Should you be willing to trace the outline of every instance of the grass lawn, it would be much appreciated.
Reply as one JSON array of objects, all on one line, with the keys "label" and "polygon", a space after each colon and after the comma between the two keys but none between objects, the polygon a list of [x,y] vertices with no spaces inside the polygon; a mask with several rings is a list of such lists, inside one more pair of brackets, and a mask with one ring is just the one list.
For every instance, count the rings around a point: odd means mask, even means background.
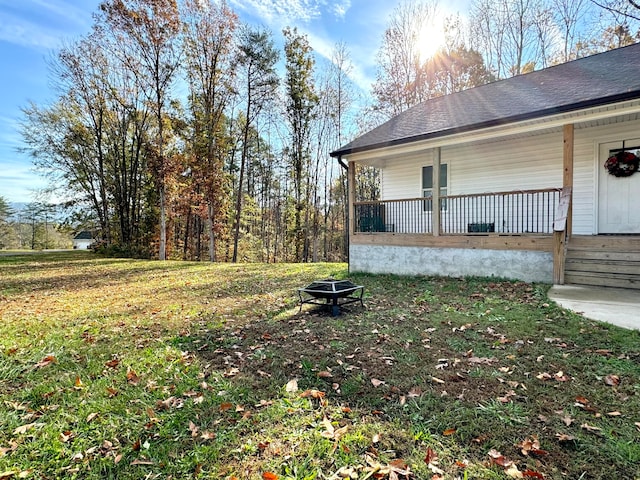
[{"label": "grass lawn", "polygon": [[[220,479],[640,479],[640,334],[586,319],[556,307],[546,296],[547,286],[486,279],[454,279],[348,274],[345,264],[266,265],[159,262],[102,258],[83,252],[0,257],[0,479],[110,478],[125,479],[211,478]],[[354,303],[336,318],[307,305],[298,313],[296,288],[331,275],[365,285],[365,309]]]}]

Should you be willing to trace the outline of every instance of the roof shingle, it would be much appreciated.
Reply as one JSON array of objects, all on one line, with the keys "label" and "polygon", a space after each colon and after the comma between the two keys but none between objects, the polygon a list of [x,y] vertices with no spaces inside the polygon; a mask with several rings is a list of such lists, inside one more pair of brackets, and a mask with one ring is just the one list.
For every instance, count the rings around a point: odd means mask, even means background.
[{"label": "roof shingle", "polygon": [[640,98],[640,43],[594,55],[526,74],[491,83],[448,95],[430,99],[409,109],[330,154],[334,157],[464,132],[593,107]]}]

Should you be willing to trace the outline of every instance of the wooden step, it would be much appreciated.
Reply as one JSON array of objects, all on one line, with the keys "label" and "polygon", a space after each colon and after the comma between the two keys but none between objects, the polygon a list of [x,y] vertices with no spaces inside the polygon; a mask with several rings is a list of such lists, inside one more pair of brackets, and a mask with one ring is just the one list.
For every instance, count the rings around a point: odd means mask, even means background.
[{"label": "wooden step", "polygon": [[631,264],[614,262],[600,261],[590,261],[578,260],[570,258],[566,260],[565,267],[565,272],[569,272],[573,273],[580,272],[619,274],[640,275],[640,263]]},{"label": "wooden step", "polygon": [[589,236],[587,237],[573,237],[568,243],[565,265],[565,283],[634,289],[640,290],[640,236],[623,236],[619,237],[601,236]]},{"label": "wooden step", "polygon": [[640,276],[607,276],[595,274],[579,273],[577,274],[565,272],[565,283],[567,284],[584,285],[620,288],[640,290]]}]

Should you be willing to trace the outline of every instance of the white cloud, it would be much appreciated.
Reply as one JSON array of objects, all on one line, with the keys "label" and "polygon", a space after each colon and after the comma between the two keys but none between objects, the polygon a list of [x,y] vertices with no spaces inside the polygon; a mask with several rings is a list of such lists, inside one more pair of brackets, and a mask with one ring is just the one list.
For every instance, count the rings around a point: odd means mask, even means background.
[{"label": "white cloud", "polygon": [[342,0],[338,1],[328,0],[231,0],[230,4],[240,11],[261,19],[266,23],[270,25],[280,27],[287,24],[308,23],[321,17],[326,13],[338,18],[344,18],[351,5],[351,0]]},{"label": "white cloud", "polygon": [[9,2],[5,0],[0,0],[0,40],[25,47],[48,49],[57,49],[64,38],[88,31],[92,22],[90,6],[97,6],[99,0],[86,0],[86,5],[80,7],[66,1],[52,0],[23,0],[19,2]]},{"label": "white cloud", "polygon": [[340,18],[344,18],[346,15],[351,6],[351,0],[345,0],[332,5],[331,7],[336,17]]},{"label": "white cloud", "polygon": [[35,47],[49,49],[60,47],[61,36],[60,32],[50,30],[27,20],[8,15],[0,14],[0,41],[3,41],[25,47]]}]

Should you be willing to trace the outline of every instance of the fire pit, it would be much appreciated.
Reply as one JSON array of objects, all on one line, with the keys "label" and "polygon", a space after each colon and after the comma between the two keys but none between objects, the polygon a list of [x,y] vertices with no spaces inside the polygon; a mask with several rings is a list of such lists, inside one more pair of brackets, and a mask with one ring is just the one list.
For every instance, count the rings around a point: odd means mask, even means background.
[{"label": "fire pit", "polygon": [[340,306],[359,301],[363,307],[362,299],[364,290],[364,286],[354,284],[348,280],[323,279],[315,281],[303,288],[298,288],[298,293],[300,300],[300,312],[302,309],[303,304],[313,304],[326,306],[330,309],[332,316],[337,316],[340,312]]}]

